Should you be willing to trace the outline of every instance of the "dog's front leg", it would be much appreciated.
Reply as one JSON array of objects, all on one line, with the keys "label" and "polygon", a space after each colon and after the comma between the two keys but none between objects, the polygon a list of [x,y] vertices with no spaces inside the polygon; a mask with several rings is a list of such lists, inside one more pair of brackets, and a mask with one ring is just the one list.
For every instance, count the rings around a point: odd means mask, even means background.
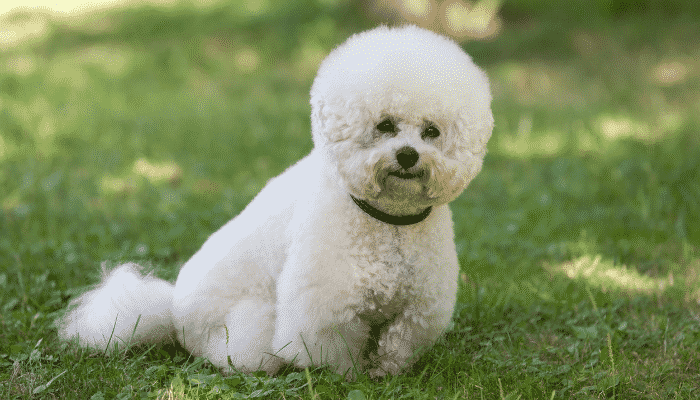
[{"label": "dog's front leg", "polygon": [[452,309],[439,304],[433,304],[433,307],[428,307],[424,304],[417,303],[410,306],[392,322],[386,330],[381,333],[378,343],[377,353],[378,357],[373,364],[377,366],[368,372],[373,377],[379,377],[389,374],[395,375],[418,359],[421,353],[431,347],[447,327],[451,319]]},{"label": "dog's front leg", "polygon": [[350,373],[350,377],[354,376],[355,369],[363,370],[367,362],[361,358],[363,348],[369,336],[370,327],[356,315],[355,308],[360,299],[354,299],[352,291],[345,289],[349,282],[337,275],[322,277],[322,271],[313,276],[294,274],[282,274],[278,283],[277,318],[273,346],[277,356],[298,367],[303,368],[315,365],[327,365],[340,374]]}]

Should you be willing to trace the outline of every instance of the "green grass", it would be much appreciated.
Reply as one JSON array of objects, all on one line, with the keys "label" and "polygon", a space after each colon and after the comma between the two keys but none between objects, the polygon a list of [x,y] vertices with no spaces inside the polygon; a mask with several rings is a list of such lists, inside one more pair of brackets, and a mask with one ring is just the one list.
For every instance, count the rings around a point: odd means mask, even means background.
[{"label": "green grass", "polygon": [[[562,24],[562,14],[574,15],[578,8],[542,7],[526,2],[503,5],[504,30],[492,41],[467,43],[466,48],[492,79],[496,125],[483,172],[452,206],[461,267],[460,292],[453,325],[441,341],[403,375],[374,381],[363,375],[351,383],[323,368],[302,371],[290,369],[275,377],[238,375],[223,377],[203,359],[194,359],[174,345],[158,345],[107,356],[58,342],[53,322],[70,298],[98,280],[100,262],[132,260],[150,264],[162,278],[174,279],[179,268],[215,229],[237,214],[265,183],[310,150],[308,90],[320,57],[350,34],[373,25],[350,6],[328,3],[299,6],[271,5],[254,16],[233,6],[207,11],[185,8],[166,11],[149,8],[105,13],[104,25],[47,21],[46,35],[2,49],[0,59],[0,399],[66,398],[93,399],[122,398],[205,399],[209,398],[342,399],[691,399],[700,397],[700,115],[698,13],[691,5],[685,12],[653,9],[640,13],[598,2],[597,16]],[[18,15],[14,24],[32,16]]]}]

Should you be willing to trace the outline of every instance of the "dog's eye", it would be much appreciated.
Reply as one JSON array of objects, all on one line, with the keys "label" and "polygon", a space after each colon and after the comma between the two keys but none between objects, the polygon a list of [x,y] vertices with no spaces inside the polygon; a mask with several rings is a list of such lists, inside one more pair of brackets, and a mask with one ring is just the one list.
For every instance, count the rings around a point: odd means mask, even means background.
[{"label": "dog's eye", "polygon": [[381,132],[387,133],[392,132],[390,133],[396,132],[396,128],[392,121],[389,119],[385,119],[376,126],[377,130]]},{"label": "dog's eye", "polygon": [[438,137],[440,134],[440,130],[439,132],[438,128],[433,125],[428,125],[423,132],[423,137],[434,138]]}]

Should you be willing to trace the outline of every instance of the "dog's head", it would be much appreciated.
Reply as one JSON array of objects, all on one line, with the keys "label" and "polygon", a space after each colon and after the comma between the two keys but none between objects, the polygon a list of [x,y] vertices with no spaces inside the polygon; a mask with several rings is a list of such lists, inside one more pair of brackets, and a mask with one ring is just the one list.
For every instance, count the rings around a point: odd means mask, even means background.
[{"label": "dog's head", "polygon": [[398,28],[381,27],[353,36],[337,48],[323,61],[311,90],[312,132],[316,149],[324,152],[331,164],[335,165],[342,182],[353,196],[372,202],[390,213],[405,214],[430,206],[444,204],[455,199],[480,170],[493,126],[493,118],[490,108],[491,97],[487,78],[456,43],[435,33],[413,26]]}]

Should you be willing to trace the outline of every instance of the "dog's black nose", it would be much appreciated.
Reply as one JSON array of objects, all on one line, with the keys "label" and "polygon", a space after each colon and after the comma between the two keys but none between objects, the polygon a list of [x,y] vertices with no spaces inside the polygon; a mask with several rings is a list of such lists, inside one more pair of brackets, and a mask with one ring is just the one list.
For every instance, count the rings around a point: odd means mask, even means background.
[{"label": "dog's black nose", "polygon": [[409,146],[405,146],[398,150],[396,154],[396,158],[399,164],[403,169],[407,169],[413,167],[417,162],[419,158],[419,154],[414,148]]}]

